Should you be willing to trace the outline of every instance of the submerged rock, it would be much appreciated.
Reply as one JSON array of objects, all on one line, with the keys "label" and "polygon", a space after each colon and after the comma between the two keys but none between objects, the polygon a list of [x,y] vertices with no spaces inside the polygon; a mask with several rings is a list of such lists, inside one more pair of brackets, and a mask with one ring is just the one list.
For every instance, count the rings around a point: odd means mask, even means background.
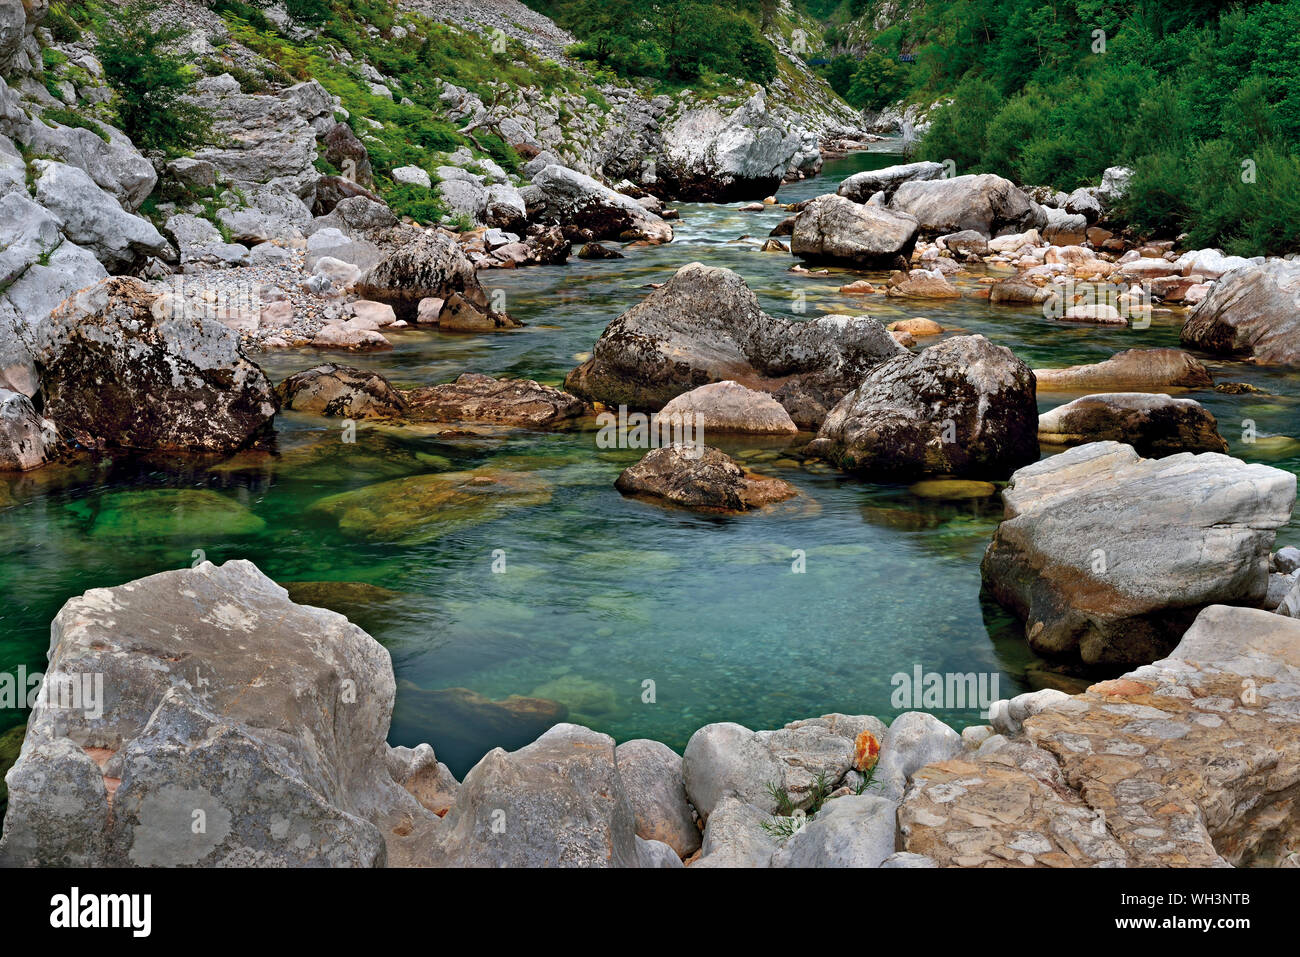
[{"label": "submerged rock", "polygon": [[51,662],[45,685],[84,689],[74,708],[42,700],[31,712],[24,752],[8,775],[9,801],[0,861],[11,866],[382,866],[388,858],[382,822],[392,813],[416,819],[428,813],[388,775],[386,737],[394,690],[390,659],[379,643],[335,613],[297,605],[247,561],[157,574],[116,588],[93,590],[68,602],[52,624]]},{"label": "submerged rock", "polygon": [[68,509],[75,514],[84,514],[89,522],[88,533],[92,540],[102,543],[188,539],[199,542],[225,541],[228,537],[255,533],[265,529],[265,521],[234,499],[208,489],[182,489],[125,490],[105,493],[92,503],[78,502],[69,505]]},{"label": "submerged rock", "polygon": [[563,703],[534,695],[511,695],[497,701],[464,687],[425,689],[403,680],[398,685],[390,739],[401,742],[435,741],[440,754],[454,765],[467,766],[491,747],[518,748],[524,746],[557,724],[569,719],[569,710]]},{"label": "submerged rock", "polygon": [[218,321],[190,313],[176,298],[155,292],[136,278],[108,279],[66,300],[38,330],[38,363],[42,380],[46,415],[85,447],[202,452],[236,451],[263,437],[277,409],[273,387],[260,368],[243,353],[237,335]]},{"label": "submerged rock", "polygon": [[1024,620],[1029,646],[1043,656],[1068,658],[1089,665],[1142,664],[1166,654],[1198,612],[1211,603],[1260,604],[1267,589],[1269,556],[1276,530],[1290,520],[1296,489],[1296,476],[1264,465],[1249,465],[1224,455],[1183,453],[1160,459],[1143,459],[1128,445],[1098,441],[1071,449],[1018,471],[1003,496],[1007,513],[984,557],[981,572],[989,594]]},{"label": "submerged rock", "polygon": [[1039,457],[1034,374],[1007,348],[993,345],[981,335],[950,338],[915,355],[907,354],[891,359],[869,372],[857,389],[845,396],[830,413],[806,454],[823,458],[846,470],[879,476],[910,478],[926,475],[951,475],[965,477],[1002,477]]},{"label": "submerged rock", "polygon": [[404,390],[393,387],[382,375],[350,367],[325,364],[288,377],[277,389],[285,408],[328,416],[381,419],[403,422],[461,422],[486,423],[536,429],[562,428],[592,411],[581,399],[531,380],[498,379],[482,374],[464,373],[451,383]]},{"label": "submerged rock", "polygon": [[1300,363],[1300,263],[1283,260],[1274,260],[1261,265],[1241,267],[1225,274],[1213,287],[1206,298],[1186,321],[1181,336],[1184,345],[1218,354],[1249,357],[1262,364],[1298,367]]},{"label": "submerged rock", "polygon": [[1163,394],[1131,393],[1105,393],[1086,396],[1054,409],[1039,417],[1039,442],[1068,446],[1106,440],[1127,443],[1144,457],[1156,457],[1181,452],[1228,452],[1228,444],[1218,432],[1215,417],[1199,403],[1191,399],[1175,398]]},{"label": "submerged rock", "polygon": [[567,390],[586,399],[657,412],[672,398],[708,383],[731,380],[749,388],[771,393],[800,427],[817,427],[828,409],[878,363],[903,351],[879,322],[866,317],[824,316],[798,323],[771,317],[761,312],[757,298],[734,271],[692,263],[681,268],[666,284],[611,322],[594,346],[591,359],[568,374],[565,384]]},{"label": "submerged rock", "polygon": [[748,471],[724,453],[705,446],[671,446],[652,450],[639,462],[621,472],[614,486],[624,494],[658,500],[673,505],[704,511],[741,512],[783,501],[798,494],[794,487],[779,479],[762,477]]},{"label": "submerged rock", "polygon": [[433,541],[459,530],[489,521],[515,509],[548,502],[552,493],[550,485],[535,475],[486,467],[471,471],[442,473],[401,478],[325,497],[309,507],[308,512],[327,516],[337,521],[340,532],[367,541],[410,545]]}]

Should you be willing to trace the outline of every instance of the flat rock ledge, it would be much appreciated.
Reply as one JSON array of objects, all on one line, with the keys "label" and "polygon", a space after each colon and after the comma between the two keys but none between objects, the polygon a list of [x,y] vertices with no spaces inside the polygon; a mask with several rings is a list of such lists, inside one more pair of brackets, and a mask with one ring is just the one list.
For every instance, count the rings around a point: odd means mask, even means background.
[{"label": "flat rock ledge", "polygon": [[[1054,703],[1024,720],[1019,732],[987,738],[975,753],[932,765],[918,772],[899,813],[902,846],[943,866],[1164,867],[1295,866],[1300,849],[1300,818],[1295,807],[1300,781],[1300,622],[1260,610],[1215,605],[1205,609],[1170,656],[1074,696],[1056,695]],[[993,724],[1015,725],[995,712]]]},{"label": "flat rock ledge", "polygon": [[335,417],[388,420],[402,422],[477,423],[543,430],[568,427],[593,411],[589,405],[575,396],[532,380],[500,379],[477,373],[464,373],[451,383],[400,390],[379,373],[328,363],[289,376],[276,388],[283,409]]},{"label": "flat rock ledge", "polygon": [[[428,745],[392,748],[386,744],[395,686],[388,652],[340,614],[297,603],[247,561],[157,574],[70,600],[53,622],[48,682],[66,690],[34,707],[21,753],[7,776],[9,802],[0,866],[285,866],[672,867],[1198,866],[1295,865],[1300,844],[1300,621],[1252,608],[1206,607],[1171,655],[1073,697],[1050,689],[991,703],[989,724],[958,733],[927,712],[904,712],[887,727],[874,716],[829,714],[763,732],[724,722],[699,728],[680,757],[660,743],[641,740],[622,743],[576,724],[558,723],[515,751],[493,749],[459,783]],[[89,676],[102,677],[102,692],[79,701],[68,694]]]}]

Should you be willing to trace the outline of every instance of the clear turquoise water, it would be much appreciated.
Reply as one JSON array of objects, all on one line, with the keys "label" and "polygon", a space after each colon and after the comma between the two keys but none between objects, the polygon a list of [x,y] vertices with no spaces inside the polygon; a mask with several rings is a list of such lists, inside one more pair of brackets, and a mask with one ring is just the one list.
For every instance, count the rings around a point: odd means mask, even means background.
[{"label": "clear turquoise water", "polygon": [[[565,702],[574,718],[619,738],[653,737],[680,749],[699,725],[724,719],[764,728],[832,710],[892,717],[890,675],[911,670],[995,673],[1004,697],[1045,680],[1014,626],[979,602],[979,560],[1001,512],[995,499],[934,503],[899,487],[873,485],[777,461],[785,444],[742,440],[715,443],[799,487],[807,507],[724,519],[666,510],[619,496],[612,481],[640,452],[597,450],[592,432],[440,440],[425,434],[361,426],[354,445],[343,444],[335,422],[288,413],[279,418],[280,457],[244,457],[209,468],[107,462],[0,479],[0,671],[43,667],[50,619],[69,596],[192,563],[195,548],[214,561],[248,557],[277,581],[362,583],[388,590],[348,599],[344,609],[390,650],[399,679],[426,689],[465,687],[493,699],[533,693]],[[560,382],[613,318],[687,261],[700,260],[741,272],[770,313],[791,315],[796,292],[803,294],[809,314],[871,310],[881,320],[921,315],[1008,345],[1035,367],[1095,361],[1132,346],[1176,345],[1182,315],[1158,313],[1147,331],[1061,327],[1028,308],[992,307],[978,300],[906,305],[842,297],[837,287],[858,275],[837,270],[830,278],[791,274],[789,254],[760,253],[756,246],[785,214],[686,204],[673,245],[629,250],[625,259],[481,274],[487,288],[504,290],[509,311],[529,324],[520,332],[468,337],[417,329],[396,334],[394,352],[347,359],[408,385],[446,381],[466,370]],[[392,479],[483,466],[527,473],[547,483],[551,500],[430,536],[356,537],[309,507],[326,496]],[[1262,433],[1300,433],[1300,377],[1235,363],[1213,362],[1218,377],[1253,382],[1273,396],[1195,395],[1215,412],[1235,454],[1300,472],[1295,452],[1277,459],[1239,441],[1241,419],[1252,418]],[[459,775],[501,738],[500,723],[470,722],[451,736],[410,707],[394,730],[393,743],[431,742]],[[783,187],[779,198],[791,201],[826,192],[851,171],[896,161],[885,153],[865,153],[830,162],[820,179]],[[263,357],[274,380],[323,360],[306,350]],[[940,713],[958,727],[980,721],[976,710]],[[0,729],[24,720],[20,712],[0,712]],[[504,549],[506,572],[492,573],[493,551]],[[806,573],[791,571],[796,548],[806,553]],[[644,681],[654,681],[655,701],[643,702]],[[1282,539],[1300,543],[1294,522]],[[1044,410],[1068,397],[1043,398]]]}]

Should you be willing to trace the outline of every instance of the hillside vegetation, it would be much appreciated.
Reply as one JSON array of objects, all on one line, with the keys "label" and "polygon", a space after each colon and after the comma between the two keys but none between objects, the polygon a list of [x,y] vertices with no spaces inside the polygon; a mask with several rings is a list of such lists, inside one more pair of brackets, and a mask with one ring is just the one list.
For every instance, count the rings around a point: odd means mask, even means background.
[{"label": "hillside vegetation", "polygon": [[[1190,245],[1214,245],[1245,254],[1292,252],[1300,245],[1300,88],[1300,0],[1237,3],[1094,0],[949,0],[939,3],[802,0],[826,24],[827,80],[857,108],[878,108],[901,98],[924,106],[943,101],[918,149],[922,158],[953,161],[962,172],[996,172],[1026,184],[1049,184],[1063,190],[1097,182],[1104,168],[1122,163],[1137,170],[1124,210],[1137,228],[1168,233],[1187,232]],[[899,63],[900,54],[911,54],[915,62]]]}]

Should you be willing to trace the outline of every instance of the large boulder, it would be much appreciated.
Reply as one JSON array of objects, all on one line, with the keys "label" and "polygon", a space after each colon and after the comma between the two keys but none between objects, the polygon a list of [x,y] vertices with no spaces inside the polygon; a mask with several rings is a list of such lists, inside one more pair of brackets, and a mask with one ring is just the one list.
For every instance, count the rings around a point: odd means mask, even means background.
[{"label": "large boulder", "polygon": [[1201,608],[1213,603],[1261,604],[1267,591],[1269,555],[1276,529],[1290,522],[1296,487],[1295,475],[1262,465],[1249,465],[1224,455],[1183,453],[1160,459],[1142,459],[1129,445],[1098,441],[1069,450],[1019,470],[1004,493],[1005,515],[982,561],[983,580],[989,595],[1023,619],[1030,647],[1040,654],[1096,665],[1144,664],[1168,652]]},{"label": "large boulder", "polygon": [[1273,260],[1260,265],[1234,269],[1220,279],[1184,325],[1181,336],[1183,345],[1218,354],[1252,358],[1260,364],[1300,367],[1300,263],[1286,260]]},{"label": "large boulder", "polygon": [[1156,457],[1181,452],[1228,452],[1228,444],[1218,432],[1215,416],[1193,399],[1174,398],[1164,394],[1130,393],[1103,393],[1085,396],[1053,409],[1038,418],[1039,441],[1050,445],[1070,446],[1106,440],[1129,444],[1143,457]]},{"label": "large boulder", "polygon": [[249,445],[268,431],[277,407],[273,387],[260,368],[243,353],[237,334],[213,318],[193,313],[179,297],[156,292],[132,277],[105,280],[67,299],[37,331],[37,363],[43,384],[44,412],[84,447],[205,452],[229,452]]},{"label": "large boulder", "polygon": [[773,855],[770,866],[797,868],[875,868],[895,852],[897,802],[888,798],[871,794],[841,796],[827,802],[811,821],[803,826]]},{"label": "large boulder", "polygon": [[27,18],[26,5],[18,0],[4,0],[0,5],[0,72],[8,74],[22,48],[27,31]]},{"label": "large boulder", "polygon": [[802,147],[803,131],[793,130],[773,112],[769,111],[761,90],[729,112],[706,104],[685,111],[662,130],[662,146],[655,160],[655,181],[649,185],[658,195],[685,200],[723,203],[746,199],[760,199],[775,192],[789,164]]},{"label": "large boulder", "polygon": [[319,173],[314,165],[317,154],[317,133],[312,124],[333,123],[333,99],[315,80],[292,86],[275,95],[248,94],[241,91],[238,81],[228,74],[198,80],[188,100],[206,112],[211,119],[210,143],[195,151],[196,158],[213,164],[221,178],[240,185],[275,185],[310,203]]},{"label": "large boulder", "polygon": [[79,127],[69,127],[43,119],[16,127],[15,134],[29,154],[54,160],[82,170],[102,189],[114,198],[129,212],[134,212],[153,191],[157,183],[157,174],[151,162],[138,151],[126,135],[101,121],[96,121],[104,136],[93,130]]},{"label": "large boulder", "polygon": [[906,352],[878,322],[868,317],[824,316],[798,323],[764,315],[754,293],[730,270],[693,263],[681,267],[665,285],[611,322],[595,345],[590,359],[567,375],[566,390],[590,400],[656,412],[674,397],[708,383],[731,380],[751,389],[772,393],[800,427],[816,428],[828,409],[883,360]]},{"label": "large boulder", "polygon": [[771,817],[770,811],[746,802],[733,794],[724,794],[710,815],[702,840],[701,855],[691,866],[695,868],[760,868],[769,866],[778,847],[778,839],[765,828]]},{"label": "large boulder", "polygon": [[639,462],[620,473],[614,485],[623,494],[674,506],[709,512],[741,512],[780,502],[798,494],[792,485],[778,479],[765,477],[749,472],[724,453],[707,446],[672,445],[651,450]]},{"label": "large boulder", "polygon": [[80,168],[46,160],[36,160],[32,166],[36,174],[35,195],[37,202],[61,220],[63,233],[69,240],[90,250],[109,270],[120,270],[147,256],[166,257],[170,248],[166,240],[148,220],[126,211],[117,200],[100,188],[88,174]]},{"label": "large boulder", "polygon": [[[824,787],[834,789],[855,769],[859,741],[870,738],[878,743],[886,738],[885,726],[875,717],[832,714],[793,722],[780,729],[756,732],[730,721],[706,725],[692,735],[683,754],[683,777],[688,797],[700,816],[712,827],[712,817],[731,797],[770,815],[778,809],[777,795],[784,796],[794,807],[807,808],[825,794],[818,791]],[[709,832],[705,830],[705,855],[709,854]]]},{"label": "large boulder", "polygon": [[531,185],[521,192],[531,221],[545,223],[552,222],[589,233],[592,239],[646,240],[657,243],[668,243],[673,237],[673,227],[631,197],[606,187],[591,177],[568,168],[553,164],[543,168],[533,177]]},{"label": "large boulder", "polygon": [[1010,181],[992,174],[974,174],[934,180],[911,180],[900,185],[890,201],[890,208],[915,216],[923,235],[934,236],[974,229],[988,237],[1047,226],[1047,217],[1042,207],[1031,200]]},{"label": "large boulder", "polygon": [[416,241],[396,247],[363,274],[354,289],[359,297],[390,304],[399,319],[410,322],[417,318],[421,299],[434,298],[443,300],[445,318],[440,316],[439,324],[452,325],[451,320],[454,316],[461,328],[507,328],[518,324],[507,315],[492,309],[473,265],[450,236],[437,230],[426,230]]},{"label": "large boulder", "polygon": [[65,239],[61,232],[62,220],[23,194],[11,193],[0,198],[0,303],[0,386],[33,397],[40,386],[35,363],[35,330],[58,304],[73,293],[107,276],[107,271],[93,253]]},{"label": "large boulder", "polygon": [[884,207],[863,205],[833,194],[815,198],[796,216],[791,241],[791,252],[805,260],[837,262],[861,267],[892,265],[901,257],[909,257],[915,245],[918,227],[916,217]]},{"label": "large boulder", "polygon": [[869,371],[858,388],[844,397],[827,418],[806,454],[826,459],[847,470],[877,476],[904,479],[935,473],[969,477],[1002,477],[1039,457],[1034,373],[1008,349],[977,335],[951,338],[913,355],[909,353],[893,358]]},{"label": "large boulder", "polygon": [[341,172],[344,178],[366,188],[374,187],[373,169],[366,147],[356,135],[348,124],[339,122],[330,127],[320,139],[321,144],[324,148],[323,158]]},{"label": "large boulder", "polygon": [[576,725],[559,723],[530,744],[514,752],[492,749],[466,776],[443,823],[443,837],[434,853],[434,863],[460,867],[640,867],[634,812],[622,785],[613,738]]},{"label": "large boulder", "polygon": [[48,690],[31,712],[23,754],[8,776],[9,800],[0,863],[11,866],[382,866],[387,859],[385,823],[398,816],[409,823],[433,817],[389,775],[385,740],[395,690],[389,655],[378,643],[337,613],[292,603],[285,591],[244,560],[166,572],[110,589],[96,589],[69,601],[52,622]]},{"label": "large boulder", "polygon": [[1119,352],[1102,362],[1061,368],[1034,369],[1039,391],[1048,392],[1163,391],[1174,388],[1189,389],[1209,387],[1214,383],[1210,372],[1198,359],[1179,349],[1158,348],[1154,349],[1132,349]]},{"label": "large boulder", "polygon": [[662,742],[645,739],[636,739],[617,746],[615,755],[623,785],[634,813],[636,832],[641,839],[665,842],[681,858],[688,857],[701,847],[701,835],[685,792],[682,771],[682,758]]},{"label": "large boulder", "polygon": [[199,267],[216,265],[236,266],[249,264],[250,251],[246,245],[227,242],[220,231],[207,219],[185,213],[178,213],[169,217],[164,224],[164,231],[174,244],[179,254],[181,267]]},{"label": "large boulder", "polygon": [[838,195],[858,203],[865,203],[878,192],[883,192],[888,200],[904,182],[935,180],[945,177],[946,167],[940,162],[924,161],[897,165],[875,170],[865,170],[848,177],[841,182],[837,190]]}]

